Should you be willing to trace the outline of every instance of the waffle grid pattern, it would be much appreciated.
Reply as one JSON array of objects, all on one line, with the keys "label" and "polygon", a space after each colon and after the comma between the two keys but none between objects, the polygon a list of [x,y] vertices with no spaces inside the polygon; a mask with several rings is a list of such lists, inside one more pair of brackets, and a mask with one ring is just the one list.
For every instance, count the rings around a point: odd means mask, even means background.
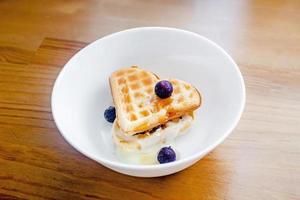
[{"label": "waffle grid pattern", "polygon": [[187,84],[175,79],[171,79],[170,82],[172,83],[174,91],[170,99],[166,100],[159,99],[154,93],[154,85],[160,80],[148,72],[134,68],[132,68],[125,71],[120,71],[116,73],[115,77],[122,95],[123,110],[126,110],[127,116],[127,120],[131,121],[142,120],[147,117],[158,112],[163,109],[169,110],[176,110],[188,105],[189,99],[193,98],[195,94],[192,89],[191,85]]},{"label": "waffle grid pattern", "polygon": [[127,115],[127,119],[130,121],[142,120],[143,118],[147,117],[155,112],[155,110],[151,109],[151,99],[154,95],[154,86],[158,79],[154,76],[143,70],[141,70],[134,68],[132,68],[125,71],[120,71],[116,73],[115,77],[117,80],[118,86],[121,91],[122,97],[123,106],[123,110],[126,110]]}]

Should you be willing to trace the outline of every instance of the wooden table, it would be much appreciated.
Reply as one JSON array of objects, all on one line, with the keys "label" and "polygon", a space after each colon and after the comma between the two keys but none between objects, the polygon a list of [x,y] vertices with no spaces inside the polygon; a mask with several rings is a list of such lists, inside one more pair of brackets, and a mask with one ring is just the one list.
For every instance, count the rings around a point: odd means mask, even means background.
[{"label": "wooden table", "polygon": [[[212,1],[170,1],[135,1],[131,0],[121,1],[92,1],[37,1],[0,1],[0,199],[227,199],[300,199],[300,21],[300,1],[267,0],[243,1],[228,0]],[[135,178],[116,173],[88,159],[73,149],[60,135],[53,121],[50,106],[50,95],[54,80],[68,58],[88,43],[109,33],[137,26],[168,26],[186,29],[199,33],[215,41],[227,50],[237,62],[243,74],[246,83],[247,97],[246,109],[239,124],[229,138],[203,159],[188,169],[174,175],[158,178]]]}]

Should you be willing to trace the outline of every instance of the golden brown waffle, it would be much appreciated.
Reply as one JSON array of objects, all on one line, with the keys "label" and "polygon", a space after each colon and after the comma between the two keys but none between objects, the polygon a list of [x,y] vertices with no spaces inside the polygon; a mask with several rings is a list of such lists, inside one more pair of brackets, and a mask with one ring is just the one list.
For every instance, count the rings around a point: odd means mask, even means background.
[{"label": "golden brown waffle", "polygon": [[178,117],[199,107],[201,103],[201,97],[197,89],[190,84],[180,80],[174,79],[169,80],[173,86],[173,92],[171,97],[166,99],[161,99],[155,95],[154,90],[155,85],[160,79],[154,74],[145,70],[135,67],[124,68],[113,73],[110,78],[110,83],[113,99],[116,107],[117,115],[117,121],[121,128],[126,134],[131,135],[140,132],[146,131],[154,127],[164,123],[171,119]]}]

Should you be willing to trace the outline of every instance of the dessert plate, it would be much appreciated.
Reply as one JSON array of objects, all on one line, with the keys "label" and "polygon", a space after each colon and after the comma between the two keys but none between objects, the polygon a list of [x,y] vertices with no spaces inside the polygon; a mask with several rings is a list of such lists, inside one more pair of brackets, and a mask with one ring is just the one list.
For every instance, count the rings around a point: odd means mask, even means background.
[{"label": "dessert plate", "polygon": [[[142,177],[153,177],[167,175],[183,170],[199,160],[224,140],[236,126],[241,116],[245,102],[245,88],[242,76],[237,66],[231,57],[220,47],[213,42],[204,37],[192,32],[172,28],[156,27],[141,27],[115,33],[102,38],[92,43],[73,56],[60,72],[53,89],[51,103],[54,120],[63,137],[77,150],[88,157],[111,169],[124,174]],[[108,106],[113,105],[108,79],[112,72],[123,67],[135,65],[153,72],[162,78],[175,78],[183,80],[192,84],[202,93],[202,106],[196,112],[195,122],[188,133],[178,138],[173,147],[179,152],[177,161],[171,163],[154,165],[133,165],[120,162],[115,153],[111,133],[112,124],[108,123],[103,116],[104,111]]]}]

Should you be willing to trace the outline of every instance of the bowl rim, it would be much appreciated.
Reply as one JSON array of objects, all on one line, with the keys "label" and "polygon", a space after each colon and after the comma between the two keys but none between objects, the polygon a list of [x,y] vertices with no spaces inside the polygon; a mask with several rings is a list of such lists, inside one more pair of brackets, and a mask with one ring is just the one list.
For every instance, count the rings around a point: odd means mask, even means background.
[{"label": "bowl rim", "polygon": [[[230,134],[237,125],[242,115],[243,111],[245,107],[246,97],[246,92],[244,80],[239,68],[235,62],[229,54],[221,47],[214,42],[207,38],[197,33],[181,29],[169,27],[136,27],[109,34],[92,42],[73,55],[65,65],[64,65],[56,79],[52,90],[51,97],[51,108],[54,121],[60,133],[67,142],[68,143],[79,152],[91,159],[95,161],[108,167],[117,168],[121,168],[127,170],[161,170],[187,163],[197,160],[204,156],[225,140]],[[147,30],[166,31],[171,31],[186,34],[205,41],[209,43],[220,51],[228,58],[235,70],[242,88],[242,98],[238,113],[235,117],[229,128],[223,132],[225,133],[220,138],[211,144],[205,149],[187,157],[170,163],[153,165],[146,165],[128,164],[114,161],[104,158],[99,158],[86,152],[70,140],[69,140],[62,127],[57,119],[57,115],[55,101],[56,91],[59,86],[60,82],[63,78],[67,68],[71,66],[70,64],[74,58],[86,51],[93,46],[102,41],[114,37],[130,32],[149,31]]]}]

